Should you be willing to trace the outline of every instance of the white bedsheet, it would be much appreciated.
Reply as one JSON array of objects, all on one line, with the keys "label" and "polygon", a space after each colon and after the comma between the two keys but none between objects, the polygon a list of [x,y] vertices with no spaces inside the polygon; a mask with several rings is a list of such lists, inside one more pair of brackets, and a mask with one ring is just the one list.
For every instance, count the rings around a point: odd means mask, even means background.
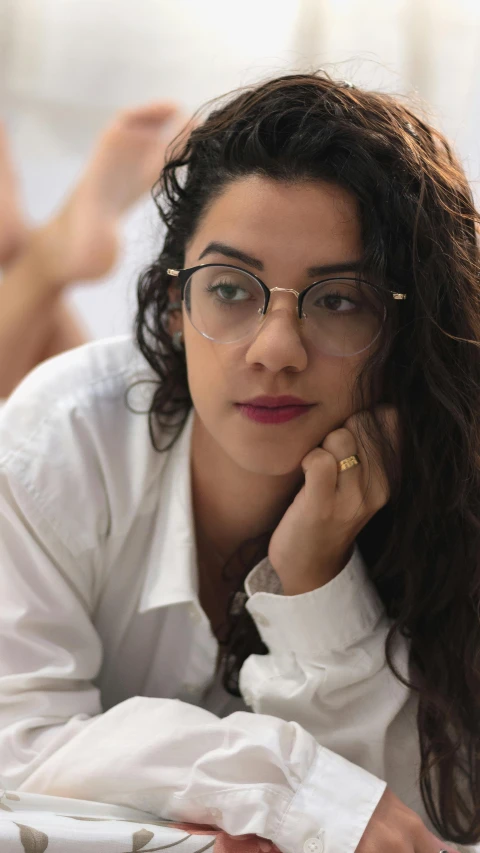
[{"label": "white bedsheet", "polygon": [[168,821],[160,821],[150,814],[134,809],[90,801],[28,793],[0,790],[0,853],[91,853],[150,853],[176,847],[179,853],[204,853],[209,850],[219,853],[278,853],[277,848],[270,842],[255,836],[238,836],[234,838],[215,828],[178,824]]}]

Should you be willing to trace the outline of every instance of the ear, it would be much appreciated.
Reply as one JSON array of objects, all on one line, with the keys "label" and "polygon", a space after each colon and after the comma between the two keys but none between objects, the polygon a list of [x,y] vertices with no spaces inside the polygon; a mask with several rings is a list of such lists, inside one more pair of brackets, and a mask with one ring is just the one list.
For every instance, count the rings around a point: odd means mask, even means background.
[{"label": "ear", "polygon": [[[171,336],[177,331],[183,330],[183,319],[182,308],[177,308],[179,309],[173,310],[169,313],[168,326],[168,331]],[[180,289],[173,283],[168,286],[169,304],[180,303]]]},{"label": "ear", "polygon": [[180,289],[176,283],[171,282],[168,287],[168,295],[170,303],[180,301]]}]

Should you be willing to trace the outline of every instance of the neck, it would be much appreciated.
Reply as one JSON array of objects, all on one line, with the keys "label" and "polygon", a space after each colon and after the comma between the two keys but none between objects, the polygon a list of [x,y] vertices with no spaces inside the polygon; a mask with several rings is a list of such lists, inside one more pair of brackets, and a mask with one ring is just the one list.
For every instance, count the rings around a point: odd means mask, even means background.
[{"label": "neck", "polygon": [[198,552],[204,557],[208,554],[210,566],[215,566],[219,571],[242,543],[276,527],[291,501],[294,492],[303,478],[302,472],[281,476],[254,473],[239,467],[235,462],[210,435],[195,413],[193,426],[191,463],[192,481],[192,493]]}]

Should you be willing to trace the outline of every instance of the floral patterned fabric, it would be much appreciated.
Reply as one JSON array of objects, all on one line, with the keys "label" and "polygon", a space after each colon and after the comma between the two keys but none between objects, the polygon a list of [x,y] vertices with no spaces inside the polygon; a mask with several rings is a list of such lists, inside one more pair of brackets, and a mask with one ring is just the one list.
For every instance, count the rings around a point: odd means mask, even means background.
[{"label": "floral patterned fabric", "polygon": [[205,853],[208,849],[215,853],[279,853],[273,842],[252,835],[231,836],[216,827],[159,820],[148,814],[132,809],[95,802],[0,790],[0,850],[4,853],[83,853],[151,853],[176,847],[179,853]]}]

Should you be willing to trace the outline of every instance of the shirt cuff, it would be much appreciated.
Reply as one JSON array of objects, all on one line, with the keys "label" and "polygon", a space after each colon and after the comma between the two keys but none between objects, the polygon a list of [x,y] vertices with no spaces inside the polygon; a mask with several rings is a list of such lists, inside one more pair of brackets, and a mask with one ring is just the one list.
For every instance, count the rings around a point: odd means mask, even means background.
[{"label": "shirt cuff", "polygon": [[300,786],[289,805],[272,840],[280,850],[295,853],[354,853],[369,822],[387,786],[386,782],[329,750],[321,749],[304,783]]},{"label": "shirt cuff", "polygon": [[359,550],[355,547],[353,555],[343,570],[333,579],[323,586],[310,592],[293,596],[282,595],[281,583],[267,557],[250,572],[245,583],[245,589],[249,597],[246,606],[256,624],[263,641],[271,651],[291,652],[310,656],[323,649],[338,650],[346,648],[372,632],[384,614],[383,604],[368,574]]}]

